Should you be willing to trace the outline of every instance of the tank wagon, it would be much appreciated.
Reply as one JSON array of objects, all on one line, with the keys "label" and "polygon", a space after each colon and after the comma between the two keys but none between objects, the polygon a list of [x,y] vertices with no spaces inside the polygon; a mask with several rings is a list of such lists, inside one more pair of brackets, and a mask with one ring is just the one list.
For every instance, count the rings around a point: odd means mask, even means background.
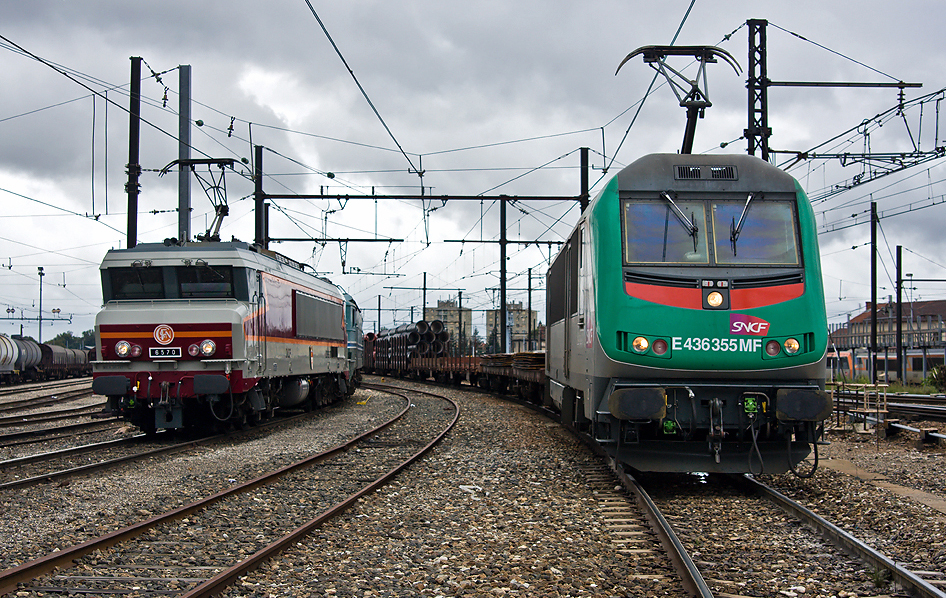
[{"label": "tank wagon", "polygon": [[162,244],[140,244],[130,249],[108,251],[101,266],[104,306],[96,318],[97,359],[93,361],[93,391],[108,398],[107,412],[120,417],[148,432],[164,429],[238,427],[271,416],[278,408],[308,409],[333,402],[353,393],[362,367],[362,315],[355,301],[330,281],[303,271],[303,265],[276,253],[240,241],[180,243],[170,240]]},{"label": "tank wagon", "polygon": [[465,379],[481,387],[513,392],[561,411],[563,421],[594,438],[609,455],[639,471],[757,473],[780,473],[793,469],[822,442],[824,420],[832,413],[833,402],[824,390],[827,328],[815,220],[807,198],[793,177],[755,157],[675,155],[648,155],[621,170],[590,203],[547,273],[547,353],[453,358],[412,357],[406,349],[382,349],[375,340],[366,340],[366,366],[372,371],[447,381]]},{"label": "tank wagon", "polygon": [[56,345],[35,342],[31,339],[16,335],[12,336],[0,334],[0,383],[13,384],[31,381],[44,381],[87,376],[91,374],[91,366],[87,351],[66,348]]}]

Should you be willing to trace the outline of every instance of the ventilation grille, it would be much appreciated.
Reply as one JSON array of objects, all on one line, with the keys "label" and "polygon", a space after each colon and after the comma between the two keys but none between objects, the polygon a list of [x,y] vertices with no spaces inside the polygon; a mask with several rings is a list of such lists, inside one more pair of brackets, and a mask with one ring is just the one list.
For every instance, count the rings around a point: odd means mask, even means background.
[{"label": "ventilation grille", "polygon": [[625,282],[651,285],[675,287],[686,288],[700,288],[699,279],[648,274],[625,271],[624,276]]},{"label": "ventilation grille", "polygon": [[692,179],[701,179],[701,167],[697,166],[676,166],[676,179],[681,179],[685,180]]},{"label": "ventilation grille", "polygon": [[731,282],[731,288],[735,289],[744,288],[753,288],[768,287],[802,283],[804,282],[804,276],[802,272],[788,274],[738,278],[733,278]]},{"label": "ventilation grille", "polygon": [[699,180],[703,179],[710,180],[738,180],[737,171],[735,166],[691,166],[677,165],[675,168],[675,180]]}]

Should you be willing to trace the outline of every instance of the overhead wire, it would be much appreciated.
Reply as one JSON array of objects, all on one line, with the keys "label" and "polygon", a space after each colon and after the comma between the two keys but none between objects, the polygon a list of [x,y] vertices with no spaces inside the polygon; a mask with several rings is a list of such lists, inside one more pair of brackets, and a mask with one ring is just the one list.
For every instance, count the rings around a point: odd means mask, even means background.
[{"label": "overhead wire", "polygon": [[782,31],[799,39],[812,44],[824,50],[857,64],[894,81],[901,81],[901,80],[886,73],[834,50],[823,45],[773,23],[769,22],[768,24]]},{"label": "overhead wire", "polygon": [[305,2],[342,62],[348,71],[367,102],[383,126],[410,166],[413,171],[419,172],[388,126],[354,73],[352,69],[348,64],[342,53],[309,0],[305,0]]},{"label": "overhead wire", "polygon": [[[0,34],[0,38],[12,46],[25,55],[57,72],[93,94],[103,98],[103,100],[125,112],[130,114],[130,109],[121,105],[110,99],[102,92],[94,89],[65,70],[60,68],[53,63],[29,51],[12,41],[4,35]],[[168,131],[139,115],[140,121],[178,142],[179,140],[177,135]],[[192,146],[188,146],[194,151],[209,158],[210,156],[206,154],[199,149]]]},{"label": "overhead wire", "polygon": [[[650,93],[659,76],[659,72],[655,72],[654,76],[643,97],[639,102],[637,110],[620,142],[612,155],[612,160],[604,170],[606,172],[611,166],[618,153],[626,140],[629,133],[636,121],[640,113],[646,99]],[[696,0],[691,0],[690,4],[685,13],[670,44],[669,45],[673,46],[680,34],[696,2]]]}]

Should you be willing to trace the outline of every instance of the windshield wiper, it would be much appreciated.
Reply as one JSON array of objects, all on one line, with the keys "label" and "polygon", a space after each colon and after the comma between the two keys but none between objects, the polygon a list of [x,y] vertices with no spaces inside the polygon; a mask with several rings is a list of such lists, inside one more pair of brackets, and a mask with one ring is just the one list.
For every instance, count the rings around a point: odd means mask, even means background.
[{"label": "windshield wiper", "polygon": [[730,239],[734,257],[736,254],[736,243],[741,232],[751,201],[758,197],[762,197],[762,192],[755,192],[749,194],[746,201],[738,222],[737,224],[734,217],[731,226]]},{"label": "windshield wiper", "polygon": [[697,250],[698,240],[698,227],[694,222],[695,218],[691,219],[687,217],[680,207],[676,204],[671,196],[672,191],[661,192],[661,196],[670,204],[675,215],[687,231],[689,235],[693,238],[694,252]]}]

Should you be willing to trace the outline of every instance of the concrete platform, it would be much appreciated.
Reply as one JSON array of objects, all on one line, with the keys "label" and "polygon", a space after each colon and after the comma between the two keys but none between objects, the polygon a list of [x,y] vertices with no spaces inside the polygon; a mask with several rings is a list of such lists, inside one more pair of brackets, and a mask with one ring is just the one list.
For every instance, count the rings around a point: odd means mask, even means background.
[{"label": "concrete platform", "polygon": [[946,499],[923,491],[905,487],[889,482],[885,476],[868,471],[845,459],[821,459],[819,465],[852,476],[876,486],[892,492],[901,496],[909,498],[928,506],[946,515]]}]

